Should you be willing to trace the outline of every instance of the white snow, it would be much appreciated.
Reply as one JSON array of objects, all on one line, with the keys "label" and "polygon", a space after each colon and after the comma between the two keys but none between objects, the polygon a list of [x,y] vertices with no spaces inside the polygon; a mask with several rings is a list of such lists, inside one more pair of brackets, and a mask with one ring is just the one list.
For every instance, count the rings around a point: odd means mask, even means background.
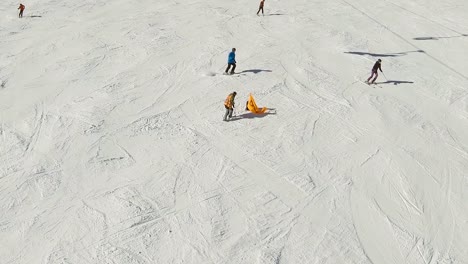
[{"label": "white snow", "polygon": [[[467,0],[328,0],[265,1],[265,16],[255,16],[259,1],[179,0],[161,1],[27,0],[23,19],[17,19],[18,1],[1,0],[0,11],[0,263],[140,263],[289,263],[468,264],[468,15]],[[223,123],[223,101],[233,90],[238,92],[236,113],[241,119]],[[276,114],[254,116],[243,110],[250,92],[261,106],[276,108]],[[363,83],[376,59],[384,60],[378,86],[369,86]],[[229,50],[236,46],[239,75],[223,76]]]}]

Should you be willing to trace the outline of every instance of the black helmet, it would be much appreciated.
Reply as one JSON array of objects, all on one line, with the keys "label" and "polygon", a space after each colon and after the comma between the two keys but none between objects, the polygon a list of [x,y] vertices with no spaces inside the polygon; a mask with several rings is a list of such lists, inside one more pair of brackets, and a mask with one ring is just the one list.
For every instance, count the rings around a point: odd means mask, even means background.
[{"label": "black helmet", "polygon": [[233,95],[235,96],[237,94],[234,90]]},{"label": "black helmet", "polygon": [[383,60],[379,59],[377,60],[380,62]]}]

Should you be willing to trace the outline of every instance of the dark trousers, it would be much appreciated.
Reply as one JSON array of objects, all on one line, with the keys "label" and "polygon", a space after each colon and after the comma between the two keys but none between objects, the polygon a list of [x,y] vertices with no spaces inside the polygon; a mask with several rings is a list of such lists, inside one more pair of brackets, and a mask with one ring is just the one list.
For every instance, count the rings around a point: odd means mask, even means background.
[{"label": "dark trousers", "polygon": [[229,73],[234,73],[234,71],[236,67],[236,63],[228,63],[228,65],[225,71],[227,74],[228,72],[232,65],[232,67],[231,72]]},{"label": "dark trousers", "polygon": [[23,17],[23,10],[20,10],[19,14],[19,18]]},{"label": "dark trousers", "polygon": [[[370,83],[373,84],[377,78],[378,76],[378,75],[377,71],[372,71],[372,72],[371,76],[367,79],[368,84],[369,82],[370,81],[373,76],[374,78]],[[374,76],[375,74],[375,77]]]},{"label": "dark trousers", "polygon": [[259,9],[257,13],[257,16],[261,10],[263,15],[264,13],[263,7],[259,7]]}]

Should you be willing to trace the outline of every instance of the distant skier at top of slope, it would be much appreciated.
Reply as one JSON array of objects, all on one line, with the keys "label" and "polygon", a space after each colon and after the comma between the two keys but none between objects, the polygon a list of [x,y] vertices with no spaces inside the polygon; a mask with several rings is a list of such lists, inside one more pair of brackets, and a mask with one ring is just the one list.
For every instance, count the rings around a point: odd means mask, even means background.
[{"label": "distant skier at top of slope", "polygon": [[[378,71],[379,69],[382,73],[383,72],[381,68],[381,59],[378,59],[374,65],[372,69],[372,71],[371,75],[367,80],[367,82],[368,84],[372,77],[374,77],[370,83],[371,84],[373,84],[376,80],[378,76]],[[375,78],[374,76],[375,74]]]},{"label": "distant skier at top of slope", "polygon": [[23,12],[25,8],[25,7],[21,2],[20,5],[18,9],[19,10],[20,10],[18,17],[21,18],[23,17]]},{"label": "distant skier at top of slope", "polygon": [[264,15],[264,4],[265,0],[261,0],[260,3],[259,8],[257,12],[257,16],[261,10],[262,11],[262,15]]},{"label": "distant skier at top of slope", "polygon": [[232,48],[232,51],[229,53],[228,58],[228,65],[225,71],[226,75],[232,66],[232,71],[231,69],[230,74],[234,74],[235,72],[234,73],[236,66],[236,61],[235,56],[236,48]]},{"label": "distant skier at top of slope", "polygon": [[232,119],[233,109],[235,105],[234,100],[237,93],[234,91],[233,93],[229,94],[224,103],[224,104],[226,111],[224,116],[223,121],[228,121],[228,119],[226,118]]}]

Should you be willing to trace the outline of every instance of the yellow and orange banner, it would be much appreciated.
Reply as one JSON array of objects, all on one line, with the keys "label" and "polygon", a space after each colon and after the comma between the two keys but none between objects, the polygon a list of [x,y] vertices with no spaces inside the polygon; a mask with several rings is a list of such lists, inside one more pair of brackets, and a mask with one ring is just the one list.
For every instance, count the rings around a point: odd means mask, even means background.
[{"label": "yellow and orange banner", "polygon": [[260,114],[264,113],[267,109],[266,107],[260,108],[258,108],[254,99],[251,93],[249,96],[249,98],[247,103],[247,107],[252,113],[256,114]]}]

